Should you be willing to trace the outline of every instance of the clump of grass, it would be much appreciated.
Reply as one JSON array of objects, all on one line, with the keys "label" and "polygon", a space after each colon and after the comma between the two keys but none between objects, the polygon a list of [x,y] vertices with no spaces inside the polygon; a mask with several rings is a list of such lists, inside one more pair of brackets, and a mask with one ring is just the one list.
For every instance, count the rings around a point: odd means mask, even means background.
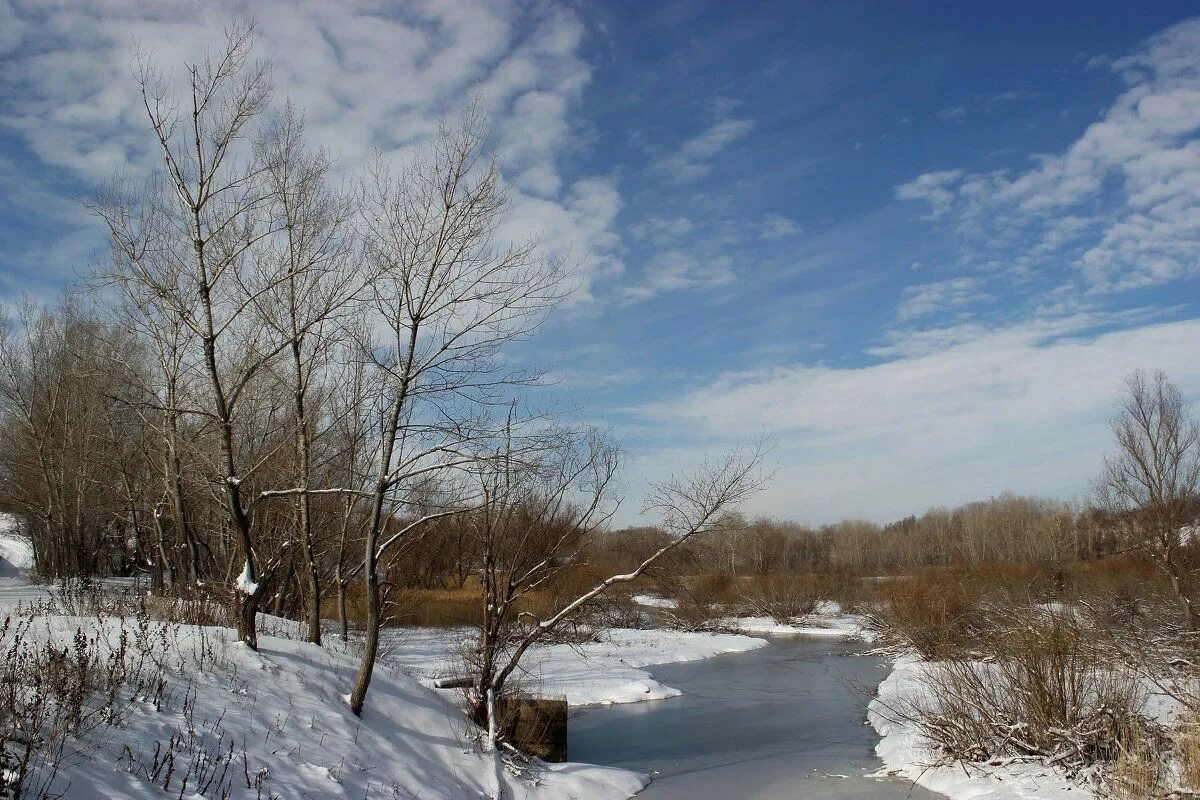
[{"label": "clump of grass", "polygon": [[1175,734],[1175,744],[1180,763],[1180,779],[1184,786],[1193,790],[1200,790],[1200,715],[1195,712],[1191,712],[1181,716]]},{"label": "clump of grass", "polygon": [[1134,724],[1126,726],[1119,741],[1119,751],[1112,769],[1112,794],[1119,800],[1144,800],[1162,795],[1166,770],[1162,755],[1162,743],[1146,726]]}]

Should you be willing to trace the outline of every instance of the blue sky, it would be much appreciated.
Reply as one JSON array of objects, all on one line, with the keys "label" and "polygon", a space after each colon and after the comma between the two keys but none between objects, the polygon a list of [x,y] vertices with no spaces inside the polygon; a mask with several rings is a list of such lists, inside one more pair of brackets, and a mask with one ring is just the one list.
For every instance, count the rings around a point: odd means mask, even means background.
[{"label": "blue sky", "polygon": [[1192,398],[1200,392],[1200,20],[1194,3],[475,3],[209,3],[179,2],[93,4],[0,1],[0,300],[24,291],[47,296],[103,252],[97,227],[75,203],[118,168],[136,172],[151,164],[127,68],[134,37],[169,64],[194,55],[237,15],[260,21],[259,54],[274,61],[277,88],[307,109],[313,137],[334,151],[347,175],[375,148],[399,157],[431,130],[440,111],[479,94],[494,114],[496,143],[516,183],[509,234],[540,233],[548,252],[583,258],[576,296],[519,355],[547,367],[558,403],[615,430],[629,455],[627,521],[635,520],[639,486],[738,440],[768,434],[775,479],[750,509],[816,523],[853,515],[882,520],[1003,490],[1082,498],[1107,446],[1105,423],[1122,376],[1135,367],[1166,369]]}]

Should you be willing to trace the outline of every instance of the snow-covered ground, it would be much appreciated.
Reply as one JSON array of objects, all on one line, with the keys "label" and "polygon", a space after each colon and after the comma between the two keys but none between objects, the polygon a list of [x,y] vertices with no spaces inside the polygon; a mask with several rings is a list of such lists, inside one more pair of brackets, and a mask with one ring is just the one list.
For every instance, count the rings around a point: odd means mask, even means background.
[{"label": "snow-covered ground", "polygon": [[0,579],[9,579],[18,578],[33,568],[33,552],[29,543],[16,534],[16,522],[10,515],[0,514]]},{"label": "snow-covered ground", "polygon": [[[162,798],[163,772],[152,783],[153,755],[177,737],[176,775],[169,796],[179,793],[183,772],[202,742],[209,754],[235,752],[230,781],[233,797],[256,796],[256,789],[247,789],[243,775],[261,776],[274,797],[291,798],[419,797],[464,800],[490,795],[495,779],[493,763],[471,745],[466,721],[451,702],[400,671],[383,666],[376,671],[363,718],[355,718],[342,698],[351,685],[357,661],[352,655],[294,640],[262,636],[258,653],[242,646],[230,629],[175,626],[167,638],[169,650],[186,660],[194,642],[207,636],[208,653],[216,653],[217,665],[171,670],[169,699],[157,711],[149,701],[134,700],[129,717],[115,727],[103,727],[86,738],[82,755],[69,759],[55,786],[66,800],[90,800],[97,797]],[[508,797],[554,800],[583,797],[618,800],[643,788],[643,777],[623,770],[575,764],[548,765],[535,785],[505,772]],[[89,618],[48,618],[46,630],[69,640],[77,627],[99,631],[108,642],[117,641],[120,623]]]},{"label": "snow-covered ground", "polygon": [[[460,673],[458,653],[469,634],[463,629],[397,629],[388,632],[362,720],[351,714],[344,700],[358,662],[335,644],[323,648],[267,632],[296,636],[297,624],[264,616],[259,652],[249,651],[228,629],[176,626],[171,637],[181,644],[207,635],[225,661],[221,669],[177,669],[169,680],[194,698],[190,709],[135,703],[128,719],[96,736],[64,770],[56,785],[68,800],[106,796],[157,799],[163,792],[146,781],[147,758],[177,733],[197,742],[245,751],[244,768],[251,777],[263,769],[270,790],[278,796],[314,798],[396,796],[462,800],[488,795],[496,779],[492,762],[473,747],[454,692],[432,690],[435,679]],[[768,642],[745,635],[621,629],[603,632],[592,642],[534,648],[523,660],[522,686],[543,695],[565,697],[572,706],[656,700],[681,694],[655,679],[645,667],[757,649]],[[887,767],[956,799],[1046,797],[1047,777],[1030,770],[1028,786],[981,776],[964,781],[962,770],[922,770],[919,736],[889,722],[872,707],[871,721],[884,737],[878,749]],[[645,786],[645,777],[621,770],[578,764],[550,765],[534,784],[505,772],[510,796],[541,800],[628,798]],[[33,557],[28,544],[15,534],[10,520],[0,516],[0,607],[49,596],[48,589],[27,580]],[[739,630],[752,633],[861,636],[859,621],[828,604],[795,625],[778,625],[769,619],[741,618],[728,621]],[[113,642],[120,622],[57,616],[43,621],[47,635],[69,637],[78,628],[97,630]],[[884,700],[915,686],[921,664],[903,660],[879,689]],[[667,607],[663,598],[643,597],[643,605]],[[1074,785],[1070,797],[1087,796]]]},{"label": "snow-covered ground", "polygon": [[[192,699],[160,705],[135,700],[126,719],[86,735],[54,784],[65,800],[82,800],[99,797],[161,798],[163,773],[150,782],[153,754],[177,737],[177,757],[172,795],[179,792],[181,776],[201,744],[212,753],[236,750],[232,797],[256,796],[257,788],[246,789],[244,775],[265,775],[265,787],[281,798],[415,797],[450,800],[473,800],[493,793],[495,764],[473,745],[455,693],[430,689],[433,677],[451,672],[465,632],[445,629],[414,629],[389,632],[386,648],[374,676],[363,718],[355,718],[345,702],[358,660],[335,643],[322,647],[268,633],[296,634],[296,623],[262,616],[259,652],[248,650],[229,629],[170,625],[168,638],[179,660],[168,675],[172,696]],[[763,640],[737,635],[615,629],[586,645],[537,647],[525,657],[523,684],[546,694],[564,696],[574,705],[651,700],[679,695],[679,691],[655,681],[642,667],[753,649],[768,644]],[[581,764],[549,764],[534,781],[505,772],[506,796],[531,800],[623,800],[644,788],[646,777],[624,770]],[[52,596],[48,587],[31,583],[25,573],[33,564],[29,545],[14,534],[10,520],[0,520],[0,609]],[[69,640],[79,628],[108,642],[118,641],[121,621],[56,616],[40,618],[34,626],[39,635]],[[221,666],[189,667],[186,655],[204,637]]]},{"label": "snow-covered ground", "polygon": [[787,623],[780,623],[769,617],[733,617],[724,621],[732,629],[751,634],[827,636],[871,640],[871,632],[866,629],[862,618],[852,614],[843,613],[841,608],[836,602],[826,601],[820,604],[815,612]]},{"label": "snow-covered ground", "polygon": [[652,595],[639,594],[632,597],[632,601],[636,604],[648,607],[663,608],[677,608],[679,604],[677,599],[668,598]]},{"label": "snow-covered ground", "polygon": [[[534,648],[522,660],[520,681],[527,690],[546,696],[566,698],[570,706],[637,702],[679,696],[679,690],[662,684],[643,668],[652,665],[698,660],[725,653],[743,652],[767,646],[766,640],[735,634],[692,633],[679,631],[616,629],[602,632],[596,641],[573,645],[560,644]],[[469,631],[432,628],[390,629],[385,640],[385,659],[431,686],[439,678],[456,675],[461,672],[460,648],[470,635]]]},{"label": "snow-covered ground", "polygon": [[[899,775],[954,800],[1093,800],[1099,796],[1092,788],[1067,778],[1062,770],[1036,763],[1014,763],[995,768],[966,764],[930,766],[937,760],[929,742],[911,721],[903,719],[895,712],[928,692],[924,678],[935,665],[910,655],[898,658],[891,674],[880,684],[876,697],[869,705],[868,721],[882,737],[875,750],[885,765],[879,773]],[[1148,685],[1148,700],[1142,711],[1163,725],[1173,724],[1180,709],[1177,704]]]},{"label": "snow-covered ground", "polygon": [[875,699],[869,704],[868,721],[883,737],[875,749],[885,766],[879,773],[898,775],[955,800],[1089,800],[1096,797],[1090,789],[1066,778],[1060,770],[1037,764],[1011,764],[1003,767],[986,769],[969,765],[928,766],[936,759],[929,743],[912,722],[899,719],[892,709],[903,709],[906,703],[926,692],[922,679],[932,665],[912,656],[904,656],[898,659],[892,672],[880,685]]},{"label": "snow-covered ground", "polygon": [[28,575],[34,566],[34,561],[32,547],[28,541],[19,536],[15,519],[6,514],[0,514],[0,607],[32,602],[44,599],[48,596],[48,589],[30,583]]}]

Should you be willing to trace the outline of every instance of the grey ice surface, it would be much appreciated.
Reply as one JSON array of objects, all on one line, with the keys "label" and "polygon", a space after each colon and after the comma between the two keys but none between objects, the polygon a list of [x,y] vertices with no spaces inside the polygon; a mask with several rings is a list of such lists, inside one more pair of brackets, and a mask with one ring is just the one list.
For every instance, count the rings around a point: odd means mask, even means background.
[{"label": "grey ice surface", "polygon": [[878,736],[865,722],[865,700],[861,688],[873,693],[889,667],[878,658],[856,654],[865,649],[862,644],[803,637],[772,637],[770,646],[756,651],[650,668],[656,679],[685,693],[682,698],[580,710],[571,715],[569,733],[570,760],[621,767],[651,775],[653,783],[638,796],[640,800],[729,800],[735,798],[771,800],[878,798],[885,800],[930,800],[941,797],[903,780],[865,777],[883,765],[873,753]]}]

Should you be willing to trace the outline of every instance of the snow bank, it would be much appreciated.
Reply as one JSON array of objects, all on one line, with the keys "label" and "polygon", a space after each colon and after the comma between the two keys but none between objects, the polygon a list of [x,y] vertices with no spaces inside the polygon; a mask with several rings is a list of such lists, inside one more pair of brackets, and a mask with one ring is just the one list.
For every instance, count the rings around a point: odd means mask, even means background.
[{"label": "snow bank", "polygon": [[33,568],[34,562],[32,547],[28,541],[17,535],[16,530],[16,520],[10,515],[0,513],[0,578],[15,578],[19,577]]},{"label": "snow bank", "polygon": [[825,636],[860,639],[869,641],[873,638],[870,631],[866,629],[862,618],[852,614],[844,614],[837,603],[826,601],[820,604],[815,612],[798,619],[791,623],[780,623],[769,617],[735,617],[724,620],[725,624],[741,632],[774,635],[792,635]]},{"label": "snow bank", "polygon": [[[734,634],[691,633],[682,631],[615,629],[599,633],[599,640],[577,645],[549,645],[532,648],[522,659],[520,680],[526,690],[545,696],[566,698],[570,706],[626,703],[679,696],[682,692],[657,681],[643,668],[653,665],[697,660],[725,653],[743,652],[766,646],[765,640]],[[460,649],[473,633],[467,629],[414,628],[389,630],[386,634],[384,658],[430,686],[439,678],[458,674],[461,670]]]},{"label": "snow bank", "polygon": [[665,608],[677,608],[679,604],[678,600],[651,595],[634,595],[631,600],[636,604],[648,607]]},{"label": "snow bank", "polygon": [[1013,764],[1000,768],[985,768],[973,765],[928,766],[937,760],[929,742],[910,721],[899,719],[895,712],[927,692],[923,679],[933,665],[910,656],[898,659],[893,671],[880,685],[875,699],[868,706],[868,721],[882,737],[875,750],[885,765],[876,775],[898,775],[954,800],[1092,800],[1098,796],[1088,787],[1067,779],[1060,770],[1037,764]]},{"label": "snow bank", "polygon": [[[386,665],[376,670],[362,719],[355,717],[341,698],[351,687],[357,660],[350,655],[303,642],[262,636],[258,653],[237,642],[233,630],[176,626],[175,641],[206,635],[221,664],[204,668],[186,668],[169,676],[174,697],[191,701],[165,702],[157,711],[152,703],[135,701],[120,727],[95,730],[83,749],[87,755],[69,760],[55,785],[67,800],[89,800],[96,797],[161,798],[164,792],[147,779],[154,754],[180,736],[171,795],[177,793],[182,772],[197,753],[235,751],[232,797],[256,797],[256,789],[247,789],[243,774],[261,778],[274,797],[293,798],[419,797],[428,800],[475,800],[490,793],[496,777],[491,758],[474,751],[467,721],[450,700]],[[545,800],[588,797],[603,800],[627,798],[645,786],[645,778],[624,770],[576,764],[548,765],[535,784],[505,773],[506,796]],[[108,640],[116,638],[120,622],[67,617],[46,619],[49,627],[69,634],[77,625],[99,627]]]}]

